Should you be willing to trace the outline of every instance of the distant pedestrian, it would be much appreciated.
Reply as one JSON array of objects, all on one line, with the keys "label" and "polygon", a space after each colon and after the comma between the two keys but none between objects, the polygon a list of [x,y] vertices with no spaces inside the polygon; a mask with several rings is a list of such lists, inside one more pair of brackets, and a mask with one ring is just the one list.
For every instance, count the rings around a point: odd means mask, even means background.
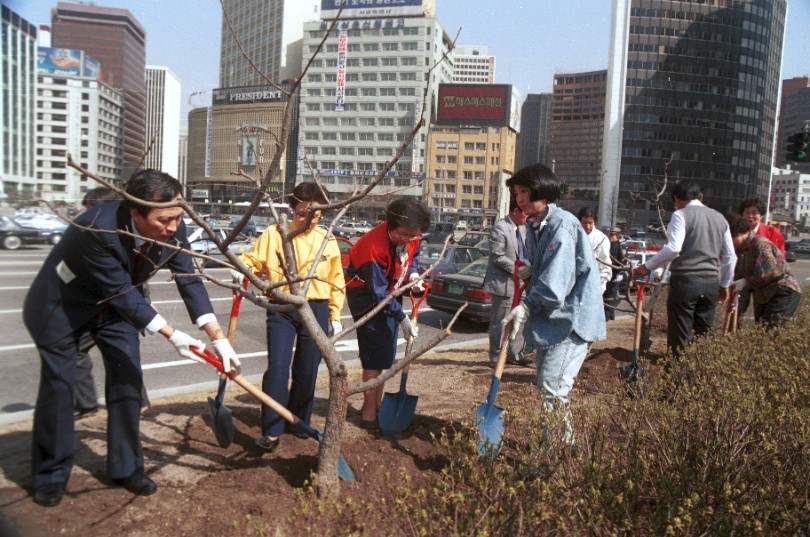
[{"label": "distant pedestrian", "polygon": [[667,344],[672,354],[679,354],[695,337],[709,333],[713,328],[717,303],[728,299],[728,289],[733,280],[733,273],[736,257],[728,225],[722,214],[702,204],[703,193],[698,183],[682,181],[673,186],[672,195],[676,209],[667,228],[667,242],[657,254],[632,270],[635,277],[646,277],[654,270],[670,264],[670,285],[667,303],[668,322]]},{"label": "distant pedestrian", "polygon": [[[619,295],[622,281],[626,278],[626,274],[618,268],[612,268],[611,279],[607,284],[603,298],[605,305],[605,313],[606,321],[615,320],[615,311],[619,304]],[[624,248],[619,239],[621,229],[617,227],[611,227],[608,233],[608,239],[610,242],[610,257],[611,263],[614,267],[626,264],[626,253]]]},{"label": "distant pedestrian", "polygon": [[610,254],[610,242],[606,235],[596,227],[595,223],[596,219],[596,215],[591,207],[583,207],[578,212],[577,216],[590,241],[597,263],[600,276],[600,283],[603,294],[606,289],[607,283],[611,280],[612,274]]},{"label": "distant pedestrian", "polygon": [[751,233],[749,223],[741,216],[734,214],[726,215],[735,249],[738,255],[735,272],[737,290],[750,287],[752,291],[755,321],[771,326],[779,324],[792,317],[798,307],[801,297],[801,287],[791,273],[789,266],[782,253],[776,245],[764,237]]},{"label": "distant pedestrian", "polygon": [[[347,301],[355,323],[397,289],[400,278],[403,285],[418,278],[417,265],[413,261],[419,254],[421,234],[427,230],[430,222],[430,212],[422,202],[406,197],[394,201],[386,207],[386,220],[358,239],[350,250],[350,264],[346,270],[347,290]],[[418,337],[418,328],[411,323],[403,308],[401,296],[392,300],[382,309],[357,329],[359,355],[363,369],[362,380],[366,382],[377,378],[383,371],[391,367],[395,359],[399,328],[406,340]],[[360,427],[373,430],[378,428],[377,415],[384,391],[384,384],[365,392],[361,413]]]},{"label": "distant pedestrian", "polygon": [[[491,296],[491,309],[489,331],[489,366],[494,367],[500,350],[502,335],[501,321],[511,311],[514,292],[514,284],[513,275],[517,258],[524,263],[519,270],[519,282],[531,277],[531,264],[526,258],[526,225],[526,217],[512,194],[510,198],[509,214],[494,224],[490,232],[489,243],[489,261],[483,287]],[[517,365],[530,365],[530,360],[526,359],[523,352],[524,342],[523,333],[510,340],[507,357],[508,361]]]}]

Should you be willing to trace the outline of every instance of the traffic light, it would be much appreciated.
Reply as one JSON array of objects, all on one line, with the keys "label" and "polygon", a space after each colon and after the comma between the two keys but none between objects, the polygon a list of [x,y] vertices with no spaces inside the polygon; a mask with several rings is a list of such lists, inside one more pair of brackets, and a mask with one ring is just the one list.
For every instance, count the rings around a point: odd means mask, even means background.
[{"label": "traffic light", "polygon": [[810,135],[806,132],[802,132],[789,136],[787,140],[788,142],[786,158],[787,160],[795,162],[803,162],[807,160],[807,151],[808,141],[810,141]]}]

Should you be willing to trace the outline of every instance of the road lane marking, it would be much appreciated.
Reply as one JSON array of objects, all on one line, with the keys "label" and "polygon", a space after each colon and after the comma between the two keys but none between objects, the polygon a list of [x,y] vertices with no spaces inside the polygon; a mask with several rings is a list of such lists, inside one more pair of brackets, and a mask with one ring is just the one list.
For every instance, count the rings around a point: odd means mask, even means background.
[{"label": "road lane marking", "polygon": [[28,344],[24,344],[4,346],[0,347],[0,352],[9,351],[21,350],[26,349],[32,349],[36,347],[32,342]]},{"label": "road lane marking", "polygon": [[6,291],[21,290],[30,289],[31,285],[27,286],[16,286],[4,287],[0,287],[0,291]]}]

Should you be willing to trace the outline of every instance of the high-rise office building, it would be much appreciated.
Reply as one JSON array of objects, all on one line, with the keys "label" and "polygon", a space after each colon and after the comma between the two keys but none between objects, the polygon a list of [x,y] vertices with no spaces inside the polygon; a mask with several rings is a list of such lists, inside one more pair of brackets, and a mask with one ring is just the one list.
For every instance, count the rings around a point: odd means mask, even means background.
[{"label": "high-rise office building", "polygon": [[[368,5],[344,9],[343,19],[326,41],[322,52],[314,61],[302,84],[301,90],[298,180],[311,180],[310,167],[314,168],[328,189],[337,196],[344,196],[368,184],[398,152],[418,121],[424,105],[426,125],[431,122],[439,82],[450,82],[453,67],[444,60],[431,71],[449,49],[451,39],[433,13],[422,6],[394,7],[386,6],[379,0],[381,8]],[[353,208],[353,216],[376,221],[387,201],[386,194],[423,196],[422,180],[425,176],[425,145],[427,134],[423,126],[394,168],[374,192],[381,197],[368,198]],[[304,63],[318,47],[336,10],[324,10],[324,21],[304,24]],[[427,84],[427,102],[422,101]],[[379,10],[386,15],[377,16]]]},{"label": "high-rise office building", "polygon": [[179,134],[178,151],[178,167],[177,178],[184,187],[187,185],[188,150],[188,125],[181,125]]},{"label": "high-rise office building", "polygon": [[602,168],[605,172],[600,195],[600,225],[623,224],[637,228],[657,219],[654,205],[648,201],[661,181],[692,180],[701,185],[706,203],[722,212],[737,209],[742,199],[755,196],[765,197],[770,177],[787,0],[733,0],[694,2],[659,0],[614,0]]},{"label": "high-rise office building", "polygon": [[145,158],[143,167],[158,169],[174,177],[178,177],[178,155],[180,135],[181,83],[174,73],[166,67],[156,66],[146,66],[146,87],[147,91],[146,108],[146,144],[149,151]]},{"label": "high-rise office building", "polygon": [[778,167],[785,167],[786,164],[790,164],[792,168],[801,170],[805,173],[810,173],[810,162],[796,163],[788,161],[786,157],[787,137],[802,131],[806,126],[810,125],[810,77],[799,77],[783,81],[780,103],[779,126],[777,144],[775,151],[775,162]]},{"label": "high-rise office building", "polygon": [[2,56],[3,60],[0,64],[0,131],[2,138],[0,145],[0,202],[21,198],[32,198],[35,187],[35,117],[37,38],[37,28],[5,5],[0,6],[2,37]]},{"label": "high-rise office building", "polygon": [[493,84],[495,80],[495,56],[489,54],[489,46],[458,45],[453,50],[450,56],[453,66],[453,72],[452,83],[460,83]]},{"label": "high-rise office building", "polygon": [[102,79],[106,84],[123,92],[125,105],[124,126],[124,166],[122,173],[124,179],[128,177],[137,169],[145,150],[146,94],[145,71],[145,53],[146,31],[128,10],[103,7],[90,4],[75,4],[59,2],[52,12],[52,45],[56,48],[83,50],[103,65]]},{"label": "high-rise office building", "polygon": [[319,20],[321,0],[224,0],[223,7],[221,38],[219,87],[224,88],[267,85],[268,80],[278,83],[299,74],[301,67],[301,41],[303,37],[303,26],[305,22]]},{"label": "high-rise office building", "polygon": [[550,125],[549,161],[557,176],[566,186],[563,207],[574,212],[585,205],[597,209],[602,172],[601,165],[601,155],[605,108],[605,98],[607,70],[556,75],[554,79],[552,106],[552,117]]},{"label": "high-rise office building", "polygon": [[50,201],[65,201],[78,205],[86,192],[100,184],[66,165],[68,153],[82,167],[111,182],[120,180],[123,162],[122,148],[124,105],[122,93],[99,80],[102,65],[83,51],[40,47],[37,65],[38,84],[36,154],[37,198]]},{"label": "high-rise office building", "polygon": [[521,120],[520,129],[517,139],[517,146],[515,160],[515,171],[526,166],[537,163],[542,163],[551,167],[548,151],[550,136],[552,94],[547,92],[542,94],[529,94],[521,107]]}]

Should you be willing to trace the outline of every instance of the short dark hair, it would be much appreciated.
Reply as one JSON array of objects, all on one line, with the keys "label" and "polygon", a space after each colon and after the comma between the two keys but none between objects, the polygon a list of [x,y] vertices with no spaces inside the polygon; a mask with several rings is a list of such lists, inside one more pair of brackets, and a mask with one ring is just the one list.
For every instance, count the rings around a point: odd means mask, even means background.
[{"label": "short dark hair", "polygon": [[577,217],[580,221],[584,218],[591,218],[596,219],[596,215],[594,211],[591,207],[585,207],[581,208],[578,212]]},{"label": "short dark hair", "polygon": [[690,201],[702,198],[702,189],[698,183],[689,181],[680,181],[673,186],[672,193],[673,199],[676,198],[681,200]]},{"label": "short dark hair", "polygon": [[531,201],[535,201],[544,200],[548,203],[552,203],[558,200],[561,194],[560,187],[560,183],[553,171],[544,165],[537,163],[523,168],[514,174],[511,178],[506,181],[506,185],[514,192],[514,186],[519,185],[529,189]]},{"label": "short dark hair", "polygon": [[288,197],[288,204],[293,209],[301,202],[315,202],[323,204],[328,204],[329,202],[328,197],[329,193],[326,189],[313,182],[303,182],[296,185],[292,193]]},{"label": "short dark hair", "polygon": [[86,208],[90,208],[105,202],[113,201],[121,199],[121,196],[115,191],[110,188],[103,186],[99,186],[87,192],[82,201],[82,205]]},{"label": "short dark hair", "polygon": [[411,197],[404,197],[390,203],[386,208],[386,220],[389,231],[398,227],[403,227],[407,229],[418,229],[422,232],[427,231],[430,223],[430,213],[426,206],[421,202]]},{"label": "short dark hair", "polygon": [[734,236],[742,234],[746,234],[750,232],[750,227],[748,222],[745,218],[738,214],[734,213],[729,213],[725,215],[725,217],[728,223],[731,235]]},{"label": "short dark hair", "polygon": [[[160,203],[173,200],[177,195],[182,193],[182,186],[179,181],[168,174],[154,169],[144,169],[134,174],[126,183],[126,193],[141,200]],[[135,209],[140,215],[145,217],[149,212],[151,208],[130,200],[125,200],[124,203],[128,208]]]},{"label": "short dark hair", "polygon": [[761,215],[766,215],[766,210],[765,205],[757,198],[751,198],[741,201],[739,211],[741,215],[746,209],[750,207],[754,207],[758,210]]}]

